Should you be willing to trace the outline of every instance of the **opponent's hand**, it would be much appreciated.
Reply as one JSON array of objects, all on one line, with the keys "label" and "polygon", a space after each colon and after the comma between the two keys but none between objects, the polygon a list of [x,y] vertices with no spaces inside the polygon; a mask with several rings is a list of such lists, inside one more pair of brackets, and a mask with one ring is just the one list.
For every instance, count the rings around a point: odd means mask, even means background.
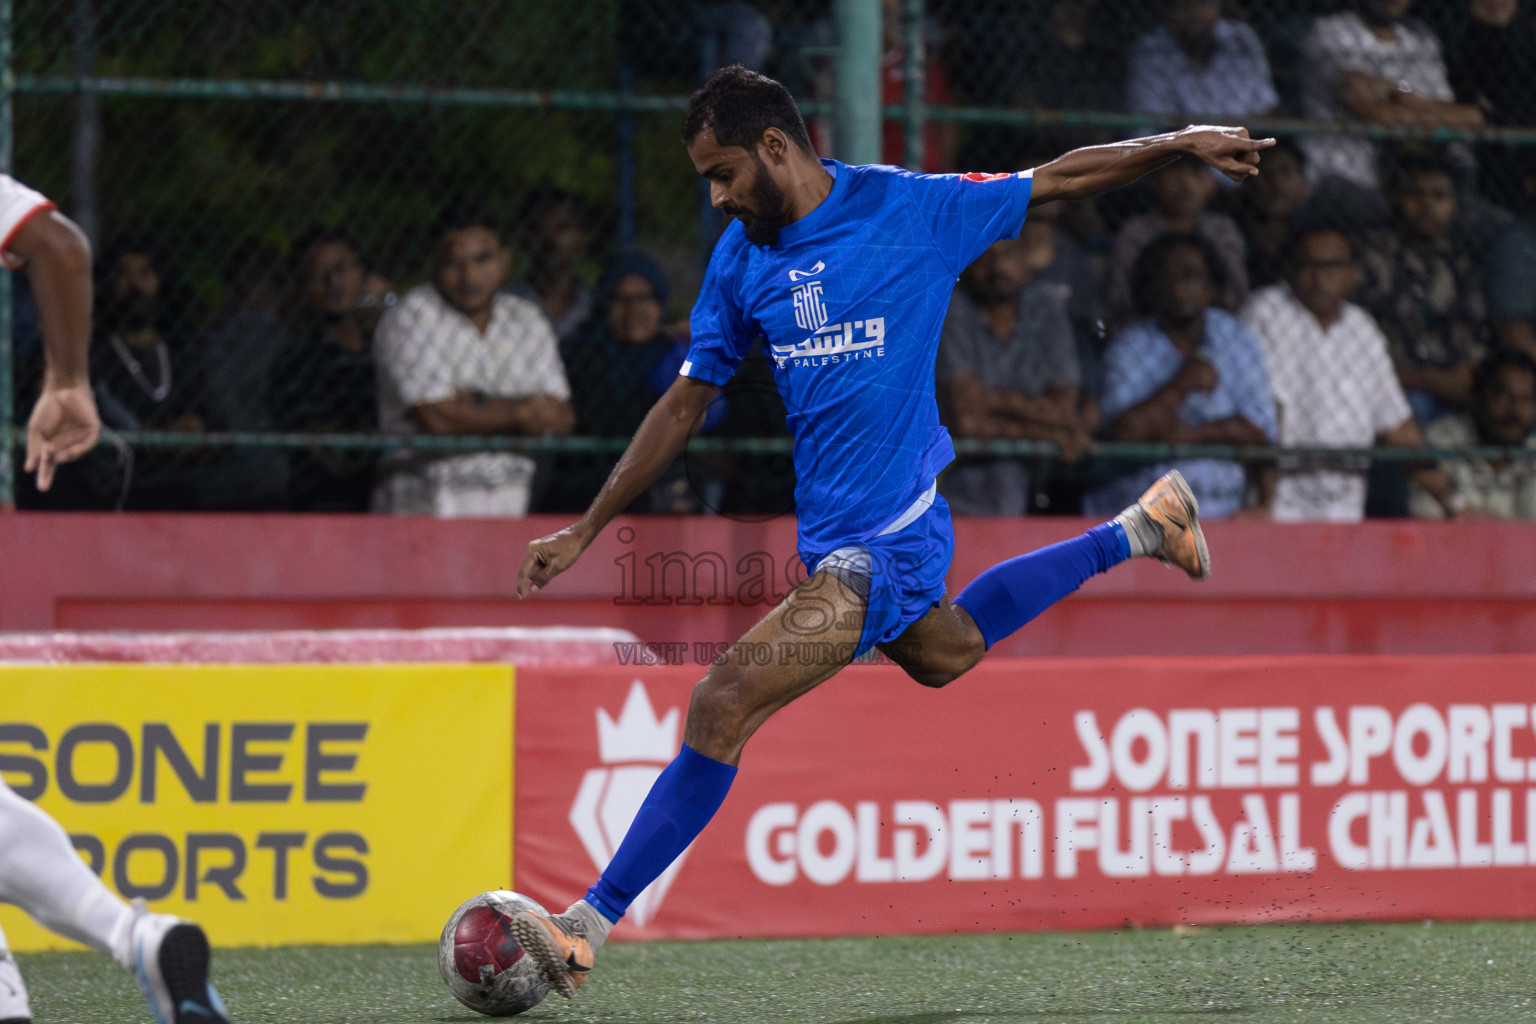
[{"label": "opponent's hand", "polygon": [[568,527],[557,532],[535,540],[531,542],[519,569],[517,590],[520,600],[539,589],[560,573],[574,564],[590,543],[573,527]]},{"label": "opponent's hand", "polygon": [[24,472],[36,472],[36,485],[40,491],[47,491],[51,486],[56,466],[83,456],[95,446],[100,430],[100,419],[89,385],[75,385],[66,387],[45,387],[29,417]]},{"label": "opponent's hand", "polygon": [[1251,139],[1246,129],[1241,127],[1209,126],[1188,126],[1176,135],[1190,152],[1231,179],[1240,182],[1258,173],[1259,152],[1276,144],[1275,138]]}]

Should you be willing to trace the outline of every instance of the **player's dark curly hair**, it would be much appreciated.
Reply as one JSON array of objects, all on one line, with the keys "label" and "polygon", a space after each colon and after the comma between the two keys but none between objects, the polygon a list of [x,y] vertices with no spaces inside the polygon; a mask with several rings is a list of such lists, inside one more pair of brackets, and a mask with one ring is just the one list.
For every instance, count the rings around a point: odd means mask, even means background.
[{"label": "player's dark curly hair", "polygon": [[690,97],[685,113],[682,136],[686,146],[707,128],[712,129],[717,143],[722,146],[753,149],[768,128],[776,127],[803,150],[814,152],[805,123],[793,99],[783,84],[736,63],[718,71]]},{"label": "player's dark curly hair", "polygon": [[1214,294],[1218,296],[1223,295],[1226,285],[1226,270],[1216,249],[1204,236],[1192,233],[1167,232],[1153,239],[1140,253],[1132,267],[1130,287],[1136,310],[1139,315],[1149,315],[1153,309],[1153,293],[1159,282],[1162,269],[1169,255],[1177,249],[1186,247],[1195,249],[1202,253]]}]

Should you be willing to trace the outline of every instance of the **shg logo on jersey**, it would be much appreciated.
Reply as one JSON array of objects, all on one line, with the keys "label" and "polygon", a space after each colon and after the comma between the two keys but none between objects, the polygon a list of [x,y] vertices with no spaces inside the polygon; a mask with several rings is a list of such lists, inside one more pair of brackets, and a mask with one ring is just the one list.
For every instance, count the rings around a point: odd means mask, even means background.
[{"label": "shg logo on jersey", "polygon": [[823,289],[821,281],[809,281],[793,286],[792,293],[796,324],[800,329],[813,334],[827,323],[828,315],[823,298]]},{"label": "shg logo on jersey", "polygon": [[[807,334],[803,341],[788,345],[771,345],[771,354],[780,368],[792,366],[797,368],[834,365],[859,359],[884,356],[885,322],[884,317],[830,324],[821,280],[812,280],[795,284],[791,290],[796,325]],[[816,273],[825,267],[819,262],[810,273]]]}]

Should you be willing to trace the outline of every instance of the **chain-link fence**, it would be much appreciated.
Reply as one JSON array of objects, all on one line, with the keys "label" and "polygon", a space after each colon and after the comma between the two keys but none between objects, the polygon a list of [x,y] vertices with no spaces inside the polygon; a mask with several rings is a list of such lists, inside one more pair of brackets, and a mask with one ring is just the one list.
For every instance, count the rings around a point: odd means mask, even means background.
[{"label": "chain-link fence", "polygon": [[[966,456],[943,483],[959,512],[1103,512],[1166,462],[1183,464],[1213,513],[1262,504],[1305,519],[1400,513],[1443,487],[1411,447],[1482,448],[1451,468],[1465,496],[1536,516],[1529,459],[1509,459],[1536,420],[1525,364],[1516,355],[1475,375],[1487,352],[1536,353],[1535,96],[1521,73],[1536,54],[1536,19],[1518,0],[1257,0],[1241,5],[1204,0],[585,0],[574,2],[427,0],[0,0],[13,174],[57,201],[93,238],[98,262],[92,369],[108,441],[43,495],[16,481],[22,507],[352,510],[498,515],[581,509],[686,352],[686,315],[722,219],[710,209],[678,136],[685,97],[714,69],[737,60],[781,79],[800,100],[819,151],[935,171],[1031,167],[1070,148],[1199,122],[1238,123],[1281,138],[1258,179],[1238,187],[1182,163],[1099,201],[1038,207],[1020,241],[1003,244],[963,277],[940,355],[940,402]],[[766,358],[744,365],[685,457],[636,507],[766,517],[793,509],[784,415]],[[42,347],[24,275],[14,276],[11,310],[10,421],[21,424],[37,385]]]}]

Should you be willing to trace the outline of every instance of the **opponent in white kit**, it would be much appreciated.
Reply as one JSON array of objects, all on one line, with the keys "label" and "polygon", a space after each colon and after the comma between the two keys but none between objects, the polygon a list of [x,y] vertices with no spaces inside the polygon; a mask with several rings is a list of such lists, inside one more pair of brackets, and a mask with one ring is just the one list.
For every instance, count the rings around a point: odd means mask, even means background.
[{"label": "opponent in white kit", "polygon": [[[110,891],[76,854],[62,826],[0,781],[0,901],[16,904],[57,933],[110,954],[135,974],[159,1024],[228,1024],[224,1004],[208,981],[209,944],[200,926],[169,915],[149,913],[141,903],[129,904]],[[91,252],[83,234],[41,194],[0,173],[0,260],[8,269],[28,271],[44,342],[46,365],[42,391],[28,422],[25,470],[36,474],[38,488],[50,488],[56,466],[81,456],[94,446],[101,426],[89,384],[87,358],[91,319]],[[0,1024],[32,1021],[26,989],[3,937],[0,933]]]}]

